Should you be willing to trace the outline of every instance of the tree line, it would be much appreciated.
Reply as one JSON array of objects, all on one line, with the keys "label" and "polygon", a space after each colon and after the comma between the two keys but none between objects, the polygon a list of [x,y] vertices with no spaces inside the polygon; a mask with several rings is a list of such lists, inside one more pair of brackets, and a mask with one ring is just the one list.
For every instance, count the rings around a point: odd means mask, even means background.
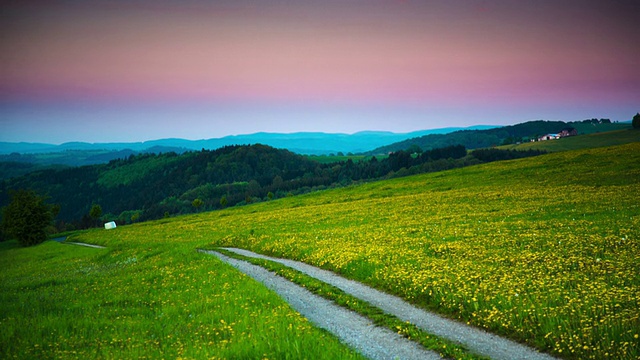
[{"label": "tree line", "polygon": [[490,148],[496,146],[530,141],[532,139],[536,139],[541,135],[560,132],[563,128],[570,127],[577,128],[580,134],[597,131],[597,129],[607,129],[612,130],[617,128],[609,119],[593,119],[571,122],[538,120],[512,125],[483,130],[461,130],[445,134],[431,134],[420,137],[409,139],[372,150],[366,153],[370,155],[393,152],[408,149],[412,146],[418,146],[424,149],[440,148],[458,144],[464,145],[468,149]]},{"label": "tree line", "polygon": [[226,146],[215,150],[204,150],[179,154],[174,153],[133,155],[104,164],[62,169],[46,169],[0,182],[0,206],[10,204],[10,192],[17,189],[28,189],[47,196],[56,206],[57,215],[56,226],[59,231],[92,227],[104,221],[115,221],[120,224],[156,219],[172,215],[211,210],[263,201],[362,182],[444,170],[498,160],[538,155],[543,152],[531,150],[524,152],[494,149],[468,152],[463,145],[455,145],[423,151],[417,147],[393,152],[383,157],[357,161],[349,160],[323,164],[288,151],[258,144]]}]

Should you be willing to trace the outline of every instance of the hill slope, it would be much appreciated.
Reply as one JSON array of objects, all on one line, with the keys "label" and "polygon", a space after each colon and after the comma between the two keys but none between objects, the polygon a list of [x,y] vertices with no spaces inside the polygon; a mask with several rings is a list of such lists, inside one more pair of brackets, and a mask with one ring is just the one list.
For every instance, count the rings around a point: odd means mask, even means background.
[{"label": "hill slope", "polygon": [[469,149],[484,148],[500,145],[504,143],[528,142],[530,138],[536,138],[540,135],[560,132],[563,128],[570,127],[576,128],[579,134],[586,134],[625,129],[629,129],[631,124],[623,123],[602,123],[598,121],[569,122],[540,120],[485,130],[462,130],[446,134],[431,134],[406,140],[385,146],[366,152],[369,156],[410,149],[413,145],[425,150],[455,145],[462,145]]},{"label": "hill slope", "polygon": [[49,196],[53,202],[61,206],[60,219],[65,222],[82,220],[82,227],[89,226],[88,211],[93,204],[99,204],[113,220],[117,218],[119,223],[130,222],[132,216],[139,220],[159,218],[167,214],[178,214],[187,209],[192,212],[192,201],[199,197],[205,200],[199,207],[210,208],[219,207],[221,198],[225,197],[225,205],[231,206],[255,196],[266,196],[267,189],[263,192],[261,188],[271,185],[276,177],[278,191],[282,184],[289,185],[288,181],[300,178],[306,173],[314,171],[318,164],[300,155],[262,145],[247,146],[230,146],[211,151],[190,152],[180,155],[174,153],[162,154],[145,154],[112,161],[107,164],[70,168],[42,170],[0,182],[0,204],[7,204],[9,189],[28,188]]},{"label": "hill slope", "polygon": [[[106,164],[70,168],[39,170],[17,168],[32,173],[0,181],[0,206],[8,204],[10,189],[32,189],[51,198],[52,202],[61,206],[57,227],[61,230],[69,228],[96,226],[102,221],[117,220],[120,224],[200,211],[217,209],[259,201],[264,201],[326,188],[350,185],[355,182],[376,180],[385,177],[395,177],[447,169],[492,161],[539,155],[536,151],[516,152],[496,150],[469,153],[461,146],[431,150],[415,156],[407,152],[399,152],[379,160],[374,158],[356,162],[351,160],[321,163],[304,156],[262,145],[225,146],[214,151],[203,150],[198,152],[132,155],[125,159],[114,160]],[[101,219],[90,219],[88,213],[93,204],[101,205],[104,213]]]},{"label": "hill slope", "polygon": [[526,150],[539,150],[551,152],[575,150],[620,145],[636,142],[640,142],[640,131],[636,129],[628,129],[624,130],[618,130],[568,137],[555,140],[532,142],[526,142],[519,144],[505,145],[498,148],[521,151]]},{"label": "hill slope", "polygon": [[240,247],[267,254],[299,260],[340,273],[449,316],[515,338],[561,357],[589,359],[613,358],[632,359],[640,357],[640,345],[638,341],[640,279],[638,275],[640,244],[640,142],[622,146],[556,153],[520,160],[507,161],[338,189],[232,209],[123,227],[111,232],[102,230],[84,234],[76,239],[118,249],[133,254],[165,243],[181,249],[222,246]]}]

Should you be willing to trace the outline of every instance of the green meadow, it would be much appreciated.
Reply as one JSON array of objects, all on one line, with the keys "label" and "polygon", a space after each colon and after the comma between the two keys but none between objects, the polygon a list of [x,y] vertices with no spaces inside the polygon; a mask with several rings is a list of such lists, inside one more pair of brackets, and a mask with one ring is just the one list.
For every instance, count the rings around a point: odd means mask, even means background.
[{"label": "green meadow", "polygon": [[626,144],[640,141],[640,132],[635,129],[622,129],[611,131],[593,133],[546,141],[528,142],[517,144],[500,146],[501,149],[526,150],[543,150],[552,152],[576,150],[599,147],[606,147]]},{"label": "green meadow", "polygon": [[0,357],[5,359],[86,358],[194,358],[298,359],[302,358],[357,359],[361,357],[344,346],[330,334],[313,327],[275,294],[225,264],[195,252],[190,244],[153,243],[153,234],[144,231],[137,235],[145,238],[144,243],[124,244],[106,250],[48,242],[34,248],[22,249],[5,243],[0,260],[3,269],[0,320]]},{"label": "green meadow", "polygon": [[359,358],[331,335],[312,326],[270,291],[213,257],[197,252],[196,248],[239,247],[271,255],[305,261],[400,296],[413,303],[455,319],[506,336],[565,359],[636,359],[640,357],[640,168],[640,142],[625,145],[559,152],[532,158],[492,163],[448,171],[382,181],[205,213],[73,234],[69,239],[107,247],[98,249],[48,242],[32,248],[20,248],[12,242],[0,244],[0,357],[5,358],[331,358]]}]

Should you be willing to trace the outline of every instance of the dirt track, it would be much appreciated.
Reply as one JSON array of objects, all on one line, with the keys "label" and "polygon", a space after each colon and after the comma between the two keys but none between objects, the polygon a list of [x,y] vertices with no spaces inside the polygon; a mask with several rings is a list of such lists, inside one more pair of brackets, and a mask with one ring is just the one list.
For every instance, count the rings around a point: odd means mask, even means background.
[{"label": "dirt track", "polygon": [[375,326],[370,320],[356,313],[341,307],[261,267],[223,255],[214,251],[201,250],[201,252],[214,255],[273,290],[286,300],[290,306],[317,326],[327,330],[335,335],[342,341],[370,359],[441,359],[439,354],[426,350],[418,344],[408,340],[389,330]]},{"label": "dirt track", "polygon": [[[214,251],[201,250],[201,252],[211,254],[228,263],[280,294],[291,306],[318,326],[332,332],[343,341],[371,359],[441,359],[437,353],[425,350],[415,343],[407,340],[395,333],[375,326],[366,318],[340,307],[327,300],[316,295],[299,286],[260,267],[241,260],[230,258]],[[395,316],[404,321],[408,321],[428,332],[463,345],[475,353],[494,359],[550,360],[555,358],[515,342],[440,316],[416,307],[395,296],[384,293],[357,282],[343,278],[331,272],[292,260],[274,258],[235,248],[224,249],[245,256],[265,259],[283,264],[324,282],[334,286]]]}]

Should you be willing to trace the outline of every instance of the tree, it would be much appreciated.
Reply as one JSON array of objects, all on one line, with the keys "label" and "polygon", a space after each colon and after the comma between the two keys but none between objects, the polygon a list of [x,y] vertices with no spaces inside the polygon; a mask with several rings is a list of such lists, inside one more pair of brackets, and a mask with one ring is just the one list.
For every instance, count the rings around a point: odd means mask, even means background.
[{"label": "tree", "polygon": [[204,204],[203,200],[197,198],[192,201],[192,206],[197,210],[195,211],[199,211],[199,210]]},{"label": "tree", "polygon": [[222,196],[220,200],[220,204],[223,208],[227,206],[228,202],[228,201],[226,196]]},{"label": "tree", "polygon": [[102,215],[102,210],[101,206],[97,204],[93,204],[91,208],[89,213],[90,217],[94,219],[95,220],[99,219]]},{"label": "tree", "polygon": [[420,146],[416,144],[412,144],[407,150],[410,154],[422,154],[423,152],[423,151]]},{"label": "tree", "polygon": [[99,220],[102,215],[103,212],[101,206],[97,204],[93,204],[90,210],[89,215],[93,221],[95,227],[99,225]]},{"label": "tree", "polygon": [[636,129],[640,129],[640,113],[638,113],[633,117],[632,124],[633,128]]},{"label": "tree", "polygon": [[261,187],[259,183],[254,179],[252,179],[248,184],[247,189],[248,195],[254,197],[259,195],[261,191]]},{"label": "tree", "polygon": [[277,190],[282,188],[284,182],[283,178],[279,175],[277,175],[273,178],[272,183],[272,187]]},{"label": "tree", "polygon": [[4,232],[10,236],[15,237],[22,246],[30,246],[39,244],[47,239],[46,228],[52,224],[54,207],[45,203],[45,198],[35,193],[37,192],[30,190],[19,190],[11,193],[11,198],[10,203],[2,210],[2,228]]}]

